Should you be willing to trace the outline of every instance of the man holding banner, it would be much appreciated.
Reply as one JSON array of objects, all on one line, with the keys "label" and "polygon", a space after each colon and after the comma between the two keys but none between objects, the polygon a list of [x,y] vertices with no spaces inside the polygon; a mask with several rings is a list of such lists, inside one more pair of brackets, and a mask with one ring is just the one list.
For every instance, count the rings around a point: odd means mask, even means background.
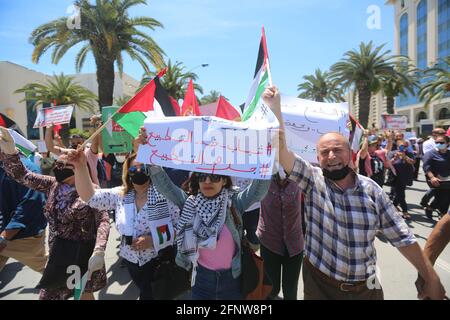
[{"label": "man holding banner", "polygon": [[264,92],[263,97],[266,103],[276,115],[280,124],[279,153],[280,163],[293,181],[297,182],[305,194],[305,209],[306,229],[305,254],[303,275],[304,283],[304,298],[319,300],[329,299],[342,300],[367,299],[383,299],[383,292],[377,278],[376,256],[374,243],[377,230],[381,230],[389,241],[414,265],[425,281],[419,298],[444,299],[445,291],[430,262],[426,259],[413,234],[381,188],[372,180],[357,174],[348,167],[352,159],[351,148],[347,138],[337,133],[329,133],[322,136],[317,145],[317,157],[320,167],[315,167],[288,150],[284,133],[284,122],[281,112],[280,95],[276,87],[270,87]]}]

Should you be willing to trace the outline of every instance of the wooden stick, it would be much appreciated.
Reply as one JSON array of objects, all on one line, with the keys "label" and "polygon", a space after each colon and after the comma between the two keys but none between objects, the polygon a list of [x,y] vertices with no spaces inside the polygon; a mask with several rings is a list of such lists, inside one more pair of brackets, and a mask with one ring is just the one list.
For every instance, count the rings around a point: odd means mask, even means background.
[{"label": "wooden stick", "polygon": [[107,121],[92,134],[82,145],[82,148],[85,148],[87,144],[88,143],[94,139],[94,138],[98,136],[110,121],[112,121],[112,118],[117,114],[120,109],[120,107]]}]

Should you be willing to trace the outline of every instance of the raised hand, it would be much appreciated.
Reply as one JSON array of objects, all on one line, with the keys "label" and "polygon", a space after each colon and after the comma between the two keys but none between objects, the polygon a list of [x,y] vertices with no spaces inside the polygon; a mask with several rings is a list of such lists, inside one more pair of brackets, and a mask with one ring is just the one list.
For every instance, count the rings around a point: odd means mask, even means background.
[{"label": "raised hand", "polygon": [[14,140],[9,131],[9,130],[3,127],[0,127],[0,148],[2,152],[9,155],[16,154],[17,152]]}]

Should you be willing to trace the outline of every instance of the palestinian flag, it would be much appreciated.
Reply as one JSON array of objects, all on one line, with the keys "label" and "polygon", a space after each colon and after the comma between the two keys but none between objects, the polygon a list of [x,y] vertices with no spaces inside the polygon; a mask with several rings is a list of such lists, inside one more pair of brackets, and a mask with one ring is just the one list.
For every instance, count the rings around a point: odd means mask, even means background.
[{"label": "palestinian flag", "polygon": [[162,225],[164,226],[157,227],[157,232],[158,236],[159,244],[162,245],[166,242],[170,241],[171,237],[170,231],[168,225]]},{"label": "palestinian flag", "polygon": [[247,121],[257,112],[259,113],[260,104],[260,100],[261,96],[265,89],[268,83],[268,70],[267,66],[268,58],[268,53],[265,34],[264,28],[262,28],[262,36],[259,48],[256,67],[253,81],[244,109],[244,113],[242,117],[242,121]]},{"label": "palestinian flag", "polygon": [[184,99],[181,110],[181,115],[184,116],[201,116],[201,112],[200,111],[198,102],[195,94],[194,87],[192,79],[191,79],[188,86]]},{"label": "palestinian flag", "polygon": [[23,136],[24,136],[24,134],[20,129],[18,125],[11,119],[2,113],[0,113],[0,126],[12,129],[16,131]]},{"label": "palestinian flag", "polygon": [[134,137],[138,137],[139,130],[147,116],[155,116],[159,117],[170,116],[177,116],[167,93],[160,83],[159,78],[163,76],[167,70],[167,68],[162,71],[144,87],[132,98],[113,115],[112,119]]},{"label": "palestinian flag", "polygon": [[349,113],[350,123],[350,130],[351,130],[349,139],[350,137],[351,146],[353,153],[353,158],[354,162],[356,160],[356,156],[358,152],[360,149],[361,141],[364,133],[364,129],[354,117],[350,114]]},{"label": "palestinian flag", "polygon": [[20,134],[16,132],[16,131],[12,129],[8,129],[11,135],[14,140],[16,147],[24,154],[28,157],[31,153],[38,149],[36,145],[35,145]]}]

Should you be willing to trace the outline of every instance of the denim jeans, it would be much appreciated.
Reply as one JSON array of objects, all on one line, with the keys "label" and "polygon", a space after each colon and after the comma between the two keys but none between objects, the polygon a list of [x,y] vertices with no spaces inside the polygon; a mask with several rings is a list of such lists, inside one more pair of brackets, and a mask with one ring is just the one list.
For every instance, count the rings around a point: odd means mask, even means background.
[{"label": "denim jeans", "polygon": [[240,281],[240,277],[236,279],[233,278],[231,269],[219,271],[210,270],[198,264],[194,287],[192,289],[192,300],[242,300]]}]

